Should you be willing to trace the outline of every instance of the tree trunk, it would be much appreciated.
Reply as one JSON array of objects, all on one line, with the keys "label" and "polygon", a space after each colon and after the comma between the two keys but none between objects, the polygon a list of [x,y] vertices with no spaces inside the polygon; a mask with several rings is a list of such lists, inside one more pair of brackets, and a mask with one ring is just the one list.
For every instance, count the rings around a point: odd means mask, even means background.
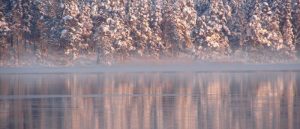
[{"label": "tree trunk", "polygon": [[[299,37],[298,42],[296,38],[296,44],[295,44],[296,45],[296,52],[297,52],[297,56],[300,57],[300,37]],[[299,35],[300,36],[300,35]]]},{"label": "tree trunk", "polygon": [[24,36],[26,37],[21,37],[26,40],[22,40],[24,41],[24,46],[23,47],[26,53],[28,45],[28,40],[26,39],[28,39],[26,35]]},{"label": "tree trunk", "polygon": [[39,59],[43,61],[44,59],[44,52],[43,54],[44,46],[42,39],[40,42],[41,46],[40,51],[41,56],[40,54],[41,59]]},{"label": "tree trunk", "polygon": [[0,48],[0,64],[2,64],[4,62],[3,58],[4,52],[4,47],[2,45]]},{"label": "tree trunk", "polygon": [[16,58],[16,65],[19,65],[19,49],[20,51],[19,46],[19,37],[17,37],[16,46],[15,52],[17,57]]},{"label": "tree trunk", "polygon": [[100,48],[98,46],[96,52],[97,50],[97,64],[100,64]]}]

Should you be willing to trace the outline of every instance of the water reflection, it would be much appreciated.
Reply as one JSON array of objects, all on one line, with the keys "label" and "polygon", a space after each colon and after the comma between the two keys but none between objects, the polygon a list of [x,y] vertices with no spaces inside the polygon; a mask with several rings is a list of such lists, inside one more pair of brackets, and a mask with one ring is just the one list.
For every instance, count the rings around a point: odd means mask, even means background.
[{"label": "water reflection", "polygon": [[0,75],[0,129],[94,129],[208,129],[300,129],[300,73],[277,72],[261,73],[249,72],[251,73],[152,73],[78,74],[17,74]]}]

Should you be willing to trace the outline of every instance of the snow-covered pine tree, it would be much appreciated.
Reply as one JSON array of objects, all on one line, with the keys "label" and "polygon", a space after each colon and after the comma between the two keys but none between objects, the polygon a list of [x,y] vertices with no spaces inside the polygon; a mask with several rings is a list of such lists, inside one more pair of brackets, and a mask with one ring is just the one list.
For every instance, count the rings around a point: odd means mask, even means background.
[{"label": "snow-covered pine tree", "polygon": [[112,60],[122,60],[128,56],[131,47],[132,47],[131,43],[132,41],[130,37],[130,33],[127,27],[131,27],[124,24],[127,24],[125,20],[126,15],[125,10],[125,3],[121,1],[102,1],[98,3],[98,14],[93,18],[95,19],[94,26],[96,26],[95,31],[94,29],[93,39],[96,43],[97,58],[97,62],[99,63],[101,62],[110,64]]},{"label": "snow-covered pine tree", "polygon": [[63,8],[64,8],[62,17],[61,21],[62,25],[61,24],[62,31],[60,32],[61,34],[60,36],[62,45],[65,50],[65,54],[69,56],[70,58],[74,60],[75,59],[78,57],[79,53],[80,46],[82,42],[82,39],[80,34],[82,33],[82,29],[80,26],[80,24],[78,18],[80,12],[79,11],[78,5],[78,0],[66,0],[63,4]]},{"label": "snow-covered pine tree", "polygon": [[180,11],[178,7],[176,7],[176,1],[168,0],[164,1],[163,0],[162,7],[163,11],[162,12],[162,20],[161,24],[162,30],[162,34],[163,40],[165,43],[166,48],[169,49],[171,57],[172,56],[177,56],[179,53],[179,47],[180,43],[179,38],[177,32],[177,21],[178,19],[176,15],[179,14],[179,10]]},{"label": "snow-covered pine tree", "polygon": [[288,51],[293,52],[294,52],[295,48],[294,39],[293,27],[292,23],[291,19],[292,21],[292,5],[291,0],[285,0],[284,21],[282,29],[283,40],[282,38],[284,44],[287,48]]},{"label": "snow-covered pine tree", "polygon": [[150,15],[149,27],[150,27],[152,32],[151,34],[150,45],[151,43],[149,50],[152,55],[156,57],[159,57],[165,53],[166,53],[166,48],[162,38],[162,31],[160,25],[161,25],[162,17],[162,0],[151,0],[150,3]]},{"label": "snow-covered pine tree", "polygon": [[10,16],[11,21],[10,25],[12,30],[12,44],[14,56],[15,64],[18,65],[19,65],[20,58],[22,50],[21,51],[23,34],[22,23],[23,12],[22,9],[22,1],[20,0],[13,0],[12,3],[12,10]]},{"label": "snow-covered pine tree", "polygon": [[178,13],[176,21],[177,25],[176,23],[177,32],[179,39],[179,47],[183,50],[185,50],[187,48],[192,48],[193,46],[191,36],[191,34],[196,23],[197,14],[194,8],[194,4],[192,0],[180,0],[176,3],[180,11]]},{"label": "snow-covered pine tree", "polygon": [[229,13],[223,13],[230,11],[230,8],[226,8],[225,4],[221,1],[211,1],[207,8],[209,8],[198,14],[202,14],[197,18],[197,23],[195,28],[194,29],[194,44],[196,45],[196,49],[201,52],[201,51],[205,51],[205,53],[212,53],[206,58],[210,58],[213,57],[213,58],[217,57],[217,58],[222,55],[227,55],[231,52],[229,41],[227,36],[230,32],[229,28],[227,26],[227,16],[225,16]]},{"label": "snow-covered pine tree", "polygon": [[299,57],[300,55],[300,1],[298,0],[296,0],[292,3],[294,3],[293,8],[293,19],[292,19],[294,27],[293,25],[294,30],[293,28],[294,32],[294,40],[296,48],[296,50]]},{"label": "snow-covered pine tree", "polygon": [[265,48],[279,49],[281,48],[276,48],[277,44],[282,44],[280,32],[278,35],[279,30],[278,21],[278,19],[276,19],[275,15],[270,9],[270,5],[266,2],[262,2],[264,3],[260,3],[256,4],[255,10],[253,15],[250,21],[248,30],[247,31],[247,37],[251,39],[249,45],[256,49],[259,48],[264,48],[260,50],[262,50]]},{"label": "snow-covered pine tree", "polygon": [[5,60],[6,60],[10,59],[7,57],[9,44],[8,43],[8,38],[10,30],[8,23],[7,24],[3,11],[4,13],[4,6],[5,4],[1,2],[0,3],[0,64],[3,64]]},{"label": "snow-covered pine tree", "polygon": [[[92,33],[93,23],[91,13],[91,7],[89,3],[82,3],[82,7],[79,9],[81,10],[78,18],[79,22],[79,25],[82,31],[81,32],[80,37],[82,40],[83,41],[79,44],[79,48],[82,54],[84,54],[83,51],[86,52],[87,52],[92,49],[91,37]],[[88,49],[89,48],[91,49]]]}]

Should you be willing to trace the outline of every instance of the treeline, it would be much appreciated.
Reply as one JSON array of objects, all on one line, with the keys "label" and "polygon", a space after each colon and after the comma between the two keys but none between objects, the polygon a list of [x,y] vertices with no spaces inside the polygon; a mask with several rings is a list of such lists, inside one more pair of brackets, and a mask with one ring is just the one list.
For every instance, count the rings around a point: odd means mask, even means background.
[{"label": "treeline", "polygon": [[96,63],[103,63],[125,61],[132,57],[141,58],[182,57],[187,57],[195,59],[219,59],[229,57],[235,57],[242,60],[246,59],[252,59],[259,62],[262,61],[276,59],[292,60],[296,58],[297,53],[300,49],[300,0],[0,0],[0,59],[1,65],[21,64],[25,62],[30,63],[60,62],[62,65],[75,60],[81,57],[92,57]]}]

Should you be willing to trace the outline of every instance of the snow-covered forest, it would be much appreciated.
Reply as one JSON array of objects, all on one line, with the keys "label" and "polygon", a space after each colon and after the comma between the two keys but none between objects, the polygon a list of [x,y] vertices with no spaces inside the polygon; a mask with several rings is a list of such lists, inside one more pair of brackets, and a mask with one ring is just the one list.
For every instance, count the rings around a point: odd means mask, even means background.
[{"label": "snow-covered forest", "polygon": [[166,58],[187,58],[195,60],[213,60],[251,62],[277,62],[293,60],[297,60],[297,56],[300,50],[300,0],[0,0],[0,66],[38,64],[51,65],[55,64],[64,65],[80,61],[102,64],[120,63],[128,61],[133,58],[140,59],[151,59],[158,60]]}]

